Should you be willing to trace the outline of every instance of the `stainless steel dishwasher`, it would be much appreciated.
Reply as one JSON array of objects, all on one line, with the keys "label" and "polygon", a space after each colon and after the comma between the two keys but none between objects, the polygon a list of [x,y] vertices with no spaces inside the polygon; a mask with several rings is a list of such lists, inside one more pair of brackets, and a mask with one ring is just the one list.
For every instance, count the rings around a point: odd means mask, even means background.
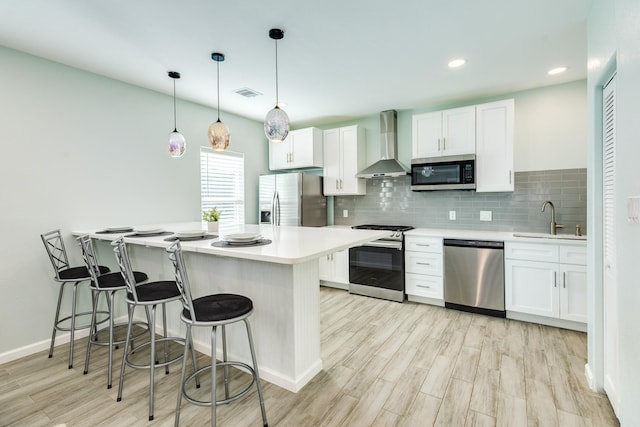
[{"label": "stainless steel dishwasher", "polygon": [[444,239],[444,291],[445,307],[499,317],[505,317],[504,274],[504,241],[494,241]]}]

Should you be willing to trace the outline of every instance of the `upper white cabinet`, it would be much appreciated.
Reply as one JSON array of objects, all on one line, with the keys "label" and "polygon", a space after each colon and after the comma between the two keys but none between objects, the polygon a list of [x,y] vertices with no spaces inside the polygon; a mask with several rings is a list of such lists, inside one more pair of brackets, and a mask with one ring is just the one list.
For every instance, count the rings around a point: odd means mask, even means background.
[{"label": "upper white cabinet", "polygon": [[324,130],[324,168],[323,189],[325,196],[338,195],[366,195],[366,180],[362,178],[356,178],[355,175],[366,166],[364,130],[355,125],[346,127]]},{"label": "upper white cabinet", "polygon": [[309,128],[299,129],[290,131],[285,140],[281,142],[269,142],[269,166],[271,170],[290,169],[313,167],[323,167],[323,134],[322,129],[311,127]]},{"label": "upper white cabinet", "polygon": [[476,147],[475,106],[464,107],[413,116],[412,125],[412,158],[423,158],[454,155],[474,154]]},{"label": "upper white cabinet", "polygon": [[513,150],[514,136],[514,99],[509,99],[476,106],[476,192],[502,192],[514,190]]}]

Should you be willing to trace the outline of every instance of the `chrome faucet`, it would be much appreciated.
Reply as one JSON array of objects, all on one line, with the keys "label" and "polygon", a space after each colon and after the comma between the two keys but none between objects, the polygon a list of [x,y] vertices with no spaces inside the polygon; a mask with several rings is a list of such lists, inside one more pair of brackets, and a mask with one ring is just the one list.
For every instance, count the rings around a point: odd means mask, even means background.
[{"label": "chrome faucet", "polygon": [[562,228],[565,226],[561,224],[557,224],[555,221],[555,208],[554,204],[550,201],[549,200],[545,200],[542,205],[541,209],[541,213],[545,211],[545,208],[548,204],[551,208],[550,234],[555,236],[558,228]]}]

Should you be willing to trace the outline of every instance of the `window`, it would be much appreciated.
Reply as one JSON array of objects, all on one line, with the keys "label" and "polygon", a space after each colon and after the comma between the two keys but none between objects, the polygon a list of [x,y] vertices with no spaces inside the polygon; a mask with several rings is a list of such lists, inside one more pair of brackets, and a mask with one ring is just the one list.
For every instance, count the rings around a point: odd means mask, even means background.
[{"label": "window", "polygon": [[221,212],[221,221],[227,224],[244,224],[244,157],[243,153],[227,152],[217,152],[209,148],[201,147],[200,153],[201,165],[201,208],[203,212],[215,206]]}]

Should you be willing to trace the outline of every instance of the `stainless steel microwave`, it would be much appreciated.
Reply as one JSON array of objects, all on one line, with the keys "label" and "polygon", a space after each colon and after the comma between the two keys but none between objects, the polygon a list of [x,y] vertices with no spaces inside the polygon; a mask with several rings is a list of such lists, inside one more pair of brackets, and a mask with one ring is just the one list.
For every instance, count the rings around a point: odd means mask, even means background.
[{"label": "stainless steel microwave", "polygon": [[411,163],[411,190],[416,191],[447,190],[475,190],[476,184],[475,155],[460,155],[458,156],[448,156],[428,158],[413,159]]}]

